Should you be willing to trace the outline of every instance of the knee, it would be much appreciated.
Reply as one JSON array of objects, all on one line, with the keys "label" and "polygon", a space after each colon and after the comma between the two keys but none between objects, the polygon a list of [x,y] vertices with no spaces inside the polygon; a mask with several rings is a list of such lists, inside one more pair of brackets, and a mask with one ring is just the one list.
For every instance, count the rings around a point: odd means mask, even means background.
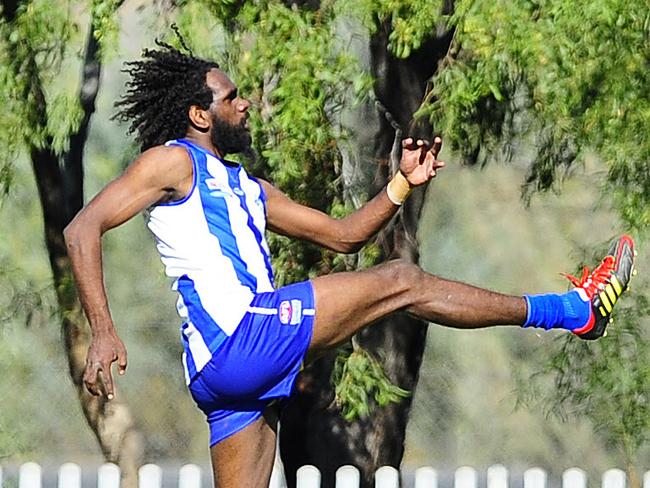
[{"label": "knee", "polygon": [[414,288],[417,289],[423,275],[423,272],[419,266],[403,259],[397,259],[388,262],[382,265],[383,269],[387,276],[387,279],[401,290],[406,291],[410,290]]}]

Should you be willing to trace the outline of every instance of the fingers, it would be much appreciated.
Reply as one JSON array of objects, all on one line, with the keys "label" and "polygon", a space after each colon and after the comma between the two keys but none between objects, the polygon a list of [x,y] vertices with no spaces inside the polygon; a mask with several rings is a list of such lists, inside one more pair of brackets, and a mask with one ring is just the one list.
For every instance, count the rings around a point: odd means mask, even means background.
[{"label": "fingers", "polygon": [[86,362],[83,378],[83,382],[86,388],[91,394],[96,396],[105,395],[108,400],[112,400],[115,396],[114,383],[112,375],[112,366],[113,362],[117,362],[118,372],[121,376],[125,373],[127,366],[127,353],[123,343],[115,334],[105,335],[101,334],[93,338],[87,353]]},{"label": "fingers", "polygon": [[445,163],[441,161],[433,161],[433,162],[428,168],[428,177],[431,178],[435,178],[437,175],[437,170],[444,167]]},{"label": "fingers", "polygon": [[443,161],[438,160],[434,160],[432,164],[432,168],[435,169],[433,170],[445,167],[446,163]]},{"label": "fingers", "polygon": [[101,365],[97,364],[92,365],[86,364],[86,367],[84,371],[83,382],[86,388],[91,394],[98,397],[101,393],[98,387],[98,375]]},{"label": "fingers", "polygon": [[425,183],[436,176],[438,170],[444,167],[445,163],[437,159],[442,146],[442,137],[435,136],[432,143],[428,140],[409,137],[402,140],[403,153],[400,162],[400,168],[402,172],[408,176],[410,184],[417,186]]},{"label": "fingers", "polygon": [[[87,390],[94,396],[105,396],[109,400],[114,399],[114,385],[112,376],[110,363],[104,364],[97,362],[91,365],[87,365],[84,372],[83,382]],[[126,352],[118,364],[119,373],[123,375],[126,368]]]},{"label": "fingers", "polygon": [[424,163],[426,156],[427,153],[429,149],[429,142],[425,140],[419,139],[418,139],[416,144],[417,146],[420,150],[419,159],[419,163],[422,164]]},{"label": "fingers", "polygon": [[430,150],[434,157],[436,159],[441,149],[442,143],[442,139],[437,136],[434,138],[434,142]]},{"label": "fingers", "polygon": [[101,377],[104,388],[104,392],[108,400],[112,400],[114,397],[114,389],[112,376],[110,363],[106,368],[104,368],[99,372],[99,376]]},{"label": "fingers", "polygon": [[127,360],[127,353],[125,348],[120,348],[117,353],[118,357],[117,356],[118,374],[120,375],[124,375],[126,371],[128,361]]},{"label": "fingers", "polygon": [[105,395],[110,401],[114,395],[113,389],[112,378],[109,365],[105,367],[99,363],[96,363],[92,365],[86,366],[83,381],[86,388],[92,395],[97,396]]},{"label": "fingers", "polygon": [[436,136],[432,144],[426,139],[415,139],[411,137],[406,138],[402,140],[402,148],[412,150],[421,149],[423,150],[420,155],[421,161],[422,163],[424,157],[422,153],[431,152],[436,158],[441,150],[442,144],[442,137]]}]

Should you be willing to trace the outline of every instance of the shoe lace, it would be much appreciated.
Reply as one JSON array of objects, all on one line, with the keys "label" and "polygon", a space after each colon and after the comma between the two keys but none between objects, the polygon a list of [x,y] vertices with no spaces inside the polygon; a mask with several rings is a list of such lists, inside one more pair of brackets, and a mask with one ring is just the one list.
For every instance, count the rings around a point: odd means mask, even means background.
[{"label": "shoe lace", "polygon": [[584,289],[588,296],[591,297],[602,288],[610,277],[615,268],[615,260],[614,256],[608,255],[603,260],[590,274],[588,267],[586,265],[583,269],[581,278],[579,279],[572,275],[566,273],[562,273],[575,287]]}]

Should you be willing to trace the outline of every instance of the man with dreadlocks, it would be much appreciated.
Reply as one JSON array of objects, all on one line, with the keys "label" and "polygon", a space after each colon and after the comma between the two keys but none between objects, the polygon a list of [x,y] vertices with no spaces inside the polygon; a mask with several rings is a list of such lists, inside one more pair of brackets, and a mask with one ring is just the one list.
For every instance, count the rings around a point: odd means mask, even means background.
[{"label": "man with dreadlocks", "polygon": [[633,275],[634,247],[630,237],[624,236],[615,241],[605,259],[567,293],[529,296],[508,296],[430,275],[412,263],[396,260],[362,271],[333,274],[275,289],[265,228],[287,236],[308,240],[338,252],[354,253],[396,213],[413,187],[427,184],[445,164],[437,159],[442,141],[403,140],[400,167],[387,187],[357,211],[340,220],[292,201],[269,182],[255,179],[239,164],[226,159],[227,154],[247,150],[251,141],[247,120],[250,105],[218,65],[159,43],[159,49],[143,51],[143,60],[130,63],[128,93],[119,103],[121,120],[129,120],[144,151],[123,174],[106,186],[75,218],[64,232],[83,306],[93,331],[83,380],[90,393],[113,398],[112,362],[123,375],[127,365],[126,350],[115,330],[104,291],[101,255],[101,235],[144,210],[163,262],[179,296],[177,309],[182,318],[183,364],[191,394],[208,419],[215,486],[236,488],[268,486],[276,446],[276,423],[268,407],[289,397],[303,362],[349,339],[353,334],[382,317],[399,310],[445,326],[469,329],[499,325],[566,329],[587,340],[603,336],[613,308]]}]

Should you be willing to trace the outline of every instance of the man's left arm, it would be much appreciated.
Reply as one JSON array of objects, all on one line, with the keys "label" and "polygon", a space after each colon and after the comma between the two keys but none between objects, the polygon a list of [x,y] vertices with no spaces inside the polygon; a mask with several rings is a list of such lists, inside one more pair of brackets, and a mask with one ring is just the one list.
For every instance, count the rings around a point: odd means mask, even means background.
[{"label": "man's left arm", "polygon": [[280,234],[310,241],[335,251],[345,253],[352,253],[357,251],[389,221],[399,208],[412,188],[425,184],[436,176],[437,170],[444,166],[444,162],[437,160],[442,140],[437,137],[431,147],[426,141],[407,138],[402,143],[403,152],[400,162],[400,169],[387,186],[372,199],[356,211],[341,219],[336,219],[318,210],[294,202],[279,190],[266,181],[261,182],[266,193],[267,203],[267,219],[269,229]]}]

